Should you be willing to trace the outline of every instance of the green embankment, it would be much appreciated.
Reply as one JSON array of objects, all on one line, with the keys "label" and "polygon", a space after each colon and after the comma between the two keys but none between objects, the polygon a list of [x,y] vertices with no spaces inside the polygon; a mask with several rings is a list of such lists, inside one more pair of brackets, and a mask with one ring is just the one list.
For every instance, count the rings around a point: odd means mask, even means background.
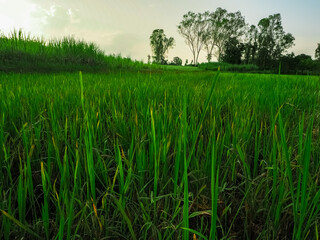
[{"label": "green embankment", "polygon": [[120,56],[111,55],[107,56],[99,48],[96,44],[83,41],[77,40],[72,37],[67,37],[56,40],[47,40],[33,37],[20,31],[14,31],[7,36],[3,34],[0,34],[0,72],[8,72],[31,73],[39,72],[43,73],[72,72],[80,71],[93,72],[106,72],[122,70],[134,70],[143,68],[144,64],[138,61],[134,61],[128,58],[124,58]]}]

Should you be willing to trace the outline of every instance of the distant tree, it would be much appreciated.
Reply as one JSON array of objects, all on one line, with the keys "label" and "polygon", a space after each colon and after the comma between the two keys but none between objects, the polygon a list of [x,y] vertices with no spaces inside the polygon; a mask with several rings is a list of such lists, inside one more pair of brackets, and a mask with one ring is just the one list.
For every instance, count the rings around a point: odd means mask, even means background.
[{"label": "distant tree", "polygon": [[296,59],[298,64],[297,66],[299,73],[303,74],[314,71],[316,67],[316,65],[314,61],[313,61],[311,56],[309,55],[303,54],[299,54],[301,55],[298,55],[294,58]]},{"label": "distant tree", "polygon": [[319,70],[318,66],[317,61],[312,60],[312,58],[310,55],[302,54],[295,56],[294,57],[294,53],[292,53],[281,57],[280,59],[282,68],[281,67],[281,72],[287,74],[318,74]]},{"label": "distant tree", "polygon": [[318,43],[318,45],[315,51],[315,57],[319,62],[320,60],[320,43]]},{"label": "distant tree", "polygon": [[281,14],[275,14],[265,18],[261,19],[258,24],[259,31],[258,36],[258,51],[257,62],[260,67],[264,68],[268,67],[271,63],[271,61],[278,60],[285,51],[289,48],[294,45],[295,38],[289,33],[285,33],[282,26],[281,18]]},{"label": "distant tree", "polygon": [[221,57],[221,61],[233,64],[241,64],[241,58],[244,45],[240,43],[238,39],[234,38],[231,38],[227,40],[224,45],[224,52]]},{"label": "distant tree", "polygon": [[216,55],[219,62],[224,53],[227,40],[228,41],[231,39],[238,41],[240,41],[240,37],[244,34],[245,26],[245,20],[240,11],[233,13],[228,13],[227,10],[221,8],[217,8],[215,12],[211,13],[206,12],[202,15],[209,20],[208,21],[207,27],[205,30],[204,37],[204,41],[205,49],[207,53],[207,59],[209,63],[212,59],[213,51],[216,50]]},{"label": "distant tree", "polygon": [[184,15],[182,20],[178,26],[178,33],[180,33],[185,39],[186,44],[188,45],[192,53],[193,57],[193,63],[196,65],[198,62],[199,53],[203,47],[204,43],[204,35],[206,27],[208,23],[206,17],[208,17],[208,14],[204,15],[200,13],[197,14],[192,12],[188,12],[188,13]]},{"label": "distant tree", "polygon": [[185,64],[186,67],[188,64],[188,59],[186,59]]},{"label": "distant tree", "polygon": [[173,47],[175,43],[174,38],[170,37],[171,38],[167,38],[165,34],[163,29],[155,29],[151,35],[150,38],[150,43],[154,57],[153,55],[154,62],[161,64],[165,64],[166,63],[165,56],[169,49]]},{"label": "distant tree", "polygon": [[146,56],[148,57],[148,64],[152,63],[151,62],[151,56],[150,55]]},{"label": "distant tree", "polygon": [[244,49],[244,63],[247,64],[251,64],[255,62],[257,50],[258,50],[258,30],[256,26],[254,25],[250,25],[245,32]]},{"label": "distant tree", "polygon": [[281,73],[286,74],[296,74],[297,72],[297,67],[299,62],[297,58],[295,56],[293,52],[292,53],[281,56],[280,60],[281,64]]},{"label": "distant tree", "polygon": [[174,65],[181,66],[182,64],[182,59],[178,57],[174,57],[172,63]]}]

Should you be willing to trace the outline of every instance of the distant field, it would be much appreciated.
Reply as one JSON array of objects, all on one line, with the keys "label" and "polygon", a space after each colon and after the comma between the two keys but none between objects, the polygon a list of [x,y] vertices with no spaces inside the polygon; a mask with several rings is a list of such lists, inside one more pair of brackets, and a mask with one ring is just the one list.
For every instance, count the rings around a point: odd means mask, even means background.
[{"label": "distant field", "polygon": [[320,219],[320,184],[320,137],[319,133],[320,115],[320,77],[221,73],[197,71],[179,72],[172,71],[131,73],[86,74],[0,74],[0,239],[181,239],[184,231],[188,231],[192,239],[318,239]]},{"label": "distant field", "polygon": [[199,71],[203,71],[203,70],[197,67],[191,66],[184,66],[168,65],[160,65],[159,67],[160,69],[169,70],[187,71],[190,72]]}]

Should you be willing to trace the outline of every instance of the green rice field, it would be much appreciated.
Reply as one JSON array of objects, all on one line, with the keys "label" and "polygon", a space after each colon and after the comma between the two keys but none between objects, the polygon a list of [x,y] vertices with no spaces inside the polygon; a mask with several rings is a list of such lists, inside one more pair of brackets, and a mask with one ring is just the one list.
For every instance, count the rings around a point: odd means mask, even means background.
[{"label": "green rice field", "polygon": [[59,73],[55,74],[23,73],[0,73],[0,239],[143,239],[147,240],[188,239],[319,239],[320,217],[320,76],[299,76],[242,74],[199,71],[164,71],[145,70],[136,72],[120,71],[105,73]]}]

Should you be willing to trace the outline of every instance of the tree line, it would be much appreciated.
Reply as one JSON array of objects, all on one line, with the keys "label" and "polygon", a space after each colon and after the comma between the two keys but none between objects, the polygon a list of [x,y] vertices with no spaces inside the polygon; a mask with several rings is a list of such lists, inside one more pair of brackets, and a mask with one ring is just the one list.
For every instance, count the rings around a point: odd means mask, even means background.
[{"label": "tree line", "polygon": [[[178,32],[185,40],[192,54],[191,65],[198,65],[198,59],[201,51],[205,51],[208,63],[212,61],[214,56],[220,62],[235,64],[253,64],[258,66],[262,70],[268,70],[282,67],[287,73],[297,73],[298,69],[302,69],[313,72],[320,68],[320,43],[316,49],[315,54],[315,62],[310,55],[302,54],[296,56],[292,53],[287,53],[287,50],[294,45],[294,37],[291,33],[287,33],[283,30],[281,15],[277,13],[261,19],[257,25],[250,25],[246,23],[245,18],[240,11],[234,12],[229,12],[225,9],[221,8],[217,8],[214,12],[207,11],[203,13],[199,13],[189,12],[183,16],[182,20],[178,26]],[[174,47],[176,41],[171,37],[166,37],[163,29],[155,29],[150,37],[150,43],[153,54],[153,62],[163,64],[167,64],[166,55],[170,49]],[[176,63],[173,60],[172,64]]]}]

